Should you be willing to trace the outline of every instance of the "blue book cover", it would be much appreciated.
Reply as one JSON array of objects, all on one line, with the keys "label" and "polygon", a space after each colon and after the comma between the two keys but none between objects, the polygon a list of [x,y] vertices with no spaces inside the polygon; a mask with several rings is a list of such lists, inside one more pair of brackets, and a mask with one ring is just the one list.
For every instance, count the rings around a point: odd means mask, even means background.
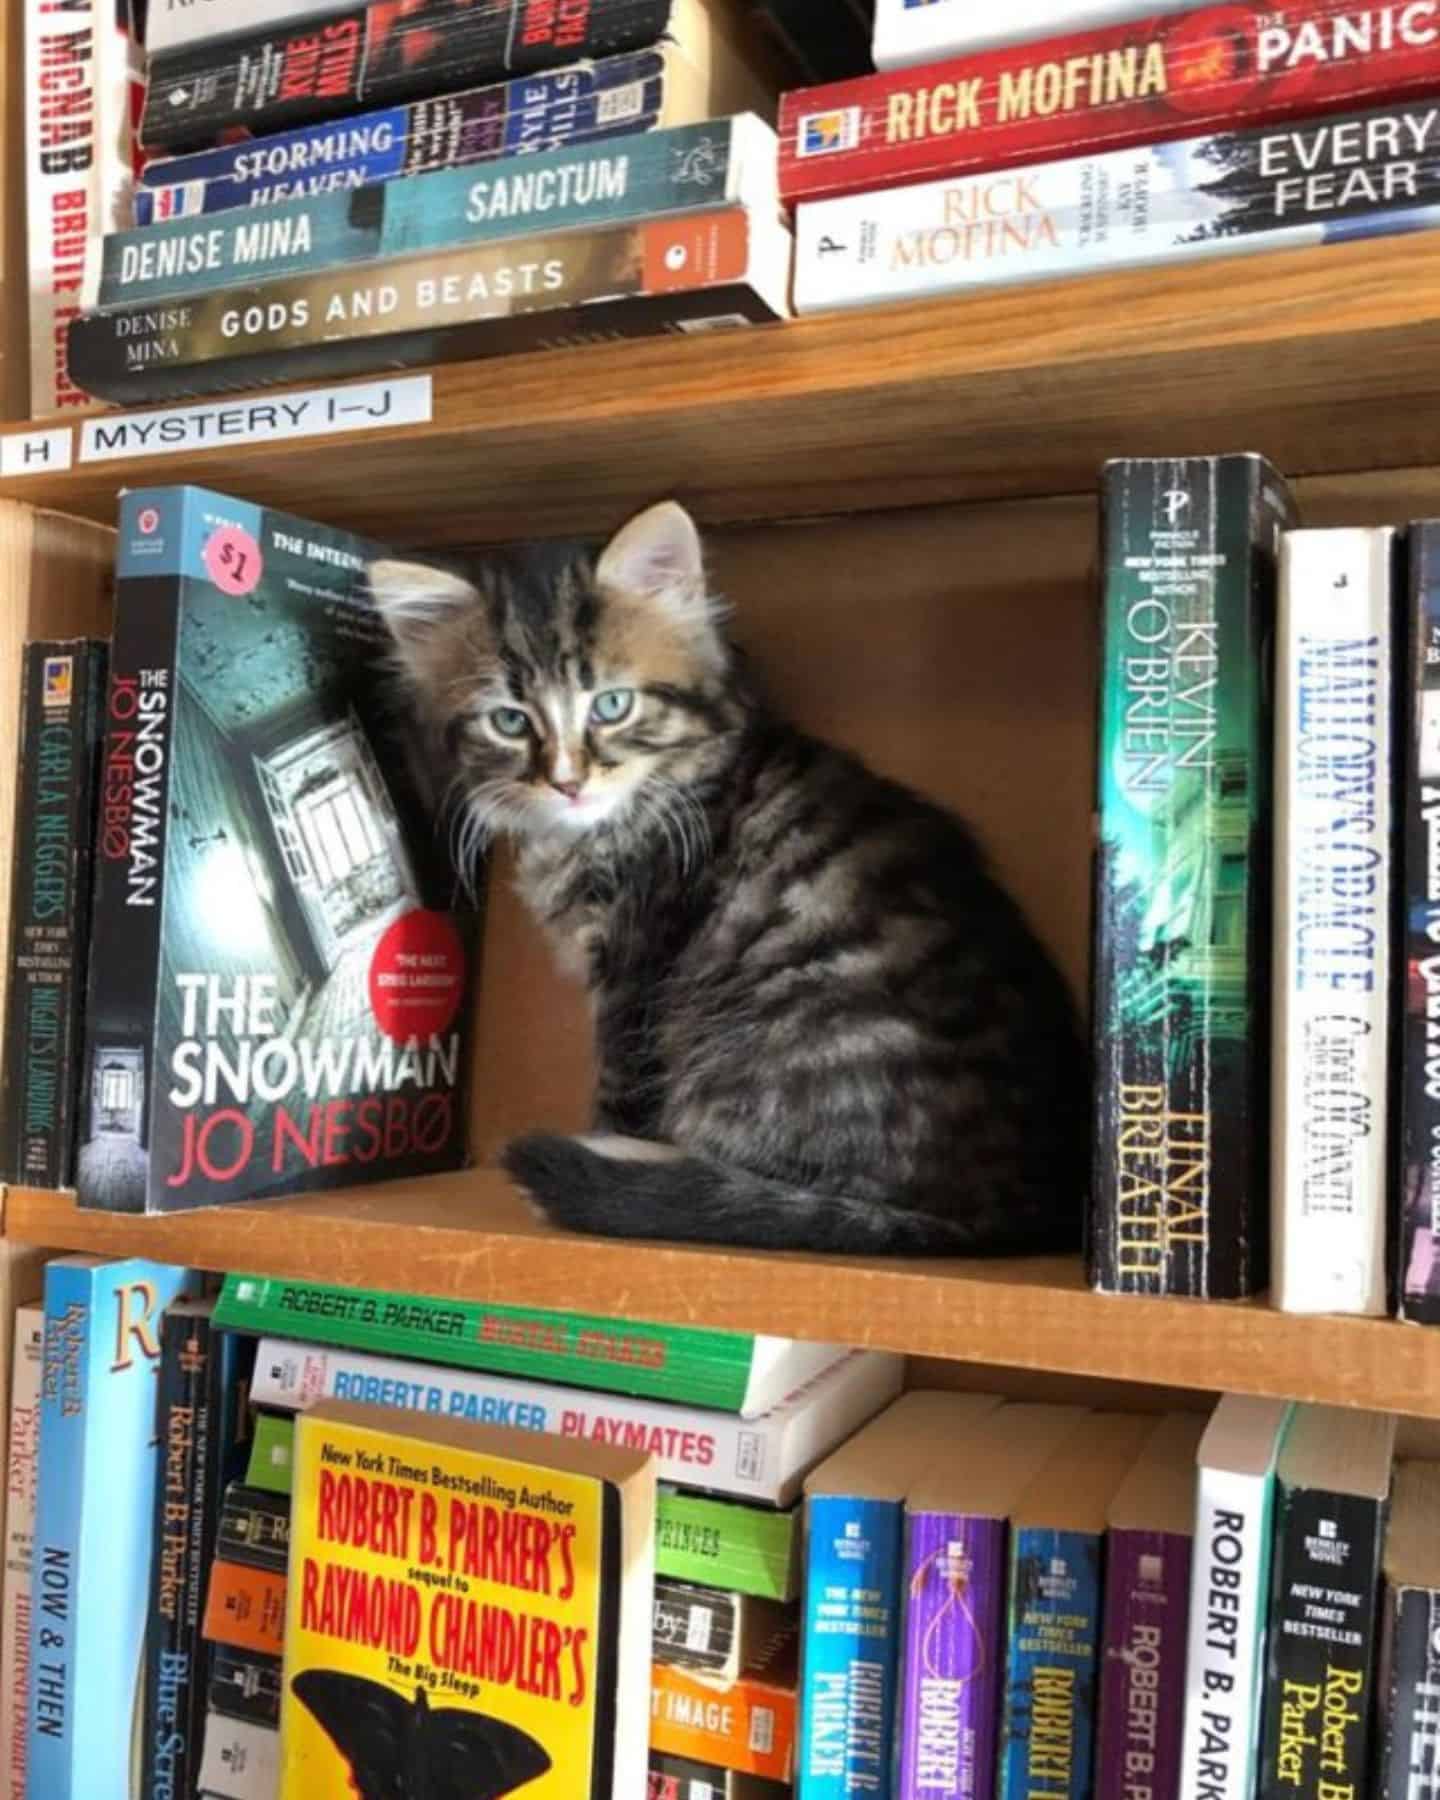
[{"label": "blue book cover", "polygon": [[161,1316],[166,1305],[195,1281],[192,1272],[138,1259],[107,1263],[90,1258],[63,1258],[46,1269],[28,1747],[31,1794],[44,1800],[130,1800],[130,1746],[137,1727],[149,1584],[156,1467],[156,1390]]}]

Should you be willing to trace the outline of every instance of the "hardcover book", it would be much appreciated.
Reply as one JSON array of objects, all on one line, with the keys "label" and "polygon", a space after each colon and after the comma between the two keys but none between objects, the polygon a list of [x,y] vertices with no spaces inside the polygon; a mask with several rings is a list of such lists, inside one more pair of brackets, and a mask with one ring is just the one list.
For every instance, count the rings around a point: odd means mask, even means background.
[{"label": "hardcover book", "polygon": [[1256,1788],[1270,1577],[1275,1466],[1294,1407],[1288,1402],[1226,1394],[1217,1404],[1200,1443],[1192,1563],[1180,1792],[1181,1800],[1251,1800]]},{"label": "hardcover book", "polygon": [[1264,1287],[1267,1274],[1269,899],[1269,676],[1279,538],[1296,514],[1282,479],[1261,457],[1115,461],[1105,472],[1094,976],[1094,1053],[1098,1094],[1088,1260],[1091,1283],[1101,1291],[1217,1298],[1244,1296]]},{"label": "hardcover book", "polygon": [[732,1686],[742,1672],[763,1662],[772,1641],[795,1632],[794,1609],[774,1601],[656,1576],[652,1628],[652,1658],[700,1676],[713,1685]]},{"label": "hardcover book", "polygon": [[457,1167],[462,1159],[468,919],[388,671],[388,634],[366,586],[366,566],[382,552],[364,539],[190,487],[124,494],[105,747],[78,1203],[117,1211],[162,1211]]},{"label": "hardcover book", "polygon": [[261,1335],[294,1336],[347,1348],[437,1361],[451,1367],[467,1367],[754,1416],[767,1411],[848,1354],[843,1347],[775,1337],[454,1299],[443,1299],[233,1273],[226,1276],[217,1305],[216,1320],[226,1328]]},{"label": "hardcover book", "polygon": [[39,1407],[44,1330],[44,1308],[26,1305],[14,1313],[14,1348],[5,1474],[6,1507],[3,1588],[3,1618],[0,1622],[0,1793],[4,1800],[26,1800],[27,1726],[30,1685],[30,1639],[33,1591],[33,1561],[38,1477]]},{"label": "hardcover book", "polygon": [[107,647],[96,639],[44,639],[25,646],[20,701],[20,742],[16,790],[4,1059],[0,1063],[0,1182],[52,1189],[73,1184],[82,1073],[81,1041],[88,946],[100,746],[103,734]]},{"label": "hardcover book", "polygon": [[163,1309],[197,1280],[192,1271],[138,1260],[105,1263],[91,1257],[63,1257],[47,1265],[30,1668],[27,1793],[39,1800],[131,1800],[129,1747],[141,1706],[140,1687],[149,1595],[157,1461],[155,1371]]},{"label": "hardcover book", "polygon": [[907,1495],[945,1444],[963,1439],[999,1405],[995,1397],[911,1390],[812,1472],[805,1482],[806,1564],[803,1599],[802,1736],[798,1789],[804,1800],[839,1800],[862,1792],[890,1800],[904,1588],[904,1507]]},{"label": "hardcover book", "polygon": [[804,1474],[896,1395],[902,1378],[903,1359],[877,1352],[854,1352],[763,1416],[753,1419],[536,1383],[268,1339],[258,1346],[253,1400],[258,1404],[297,1410],[334,1398],[644,1450],[656,1456],[658,1478],[772,1505],[785,1506],[798,1496]]},{"label": "hardcover book", "polygon": [[1000,1727],[998,1800],[1022,1800],[1043,1794],[1057,1800],[1085,1800],[1090,1792],[1098,1683],[1102,1553],[1106,1518],[1114,1496],[1154,1427],[1153,1421],[1133,1415],[1097,1412],[1089,1415],[1083,1431],[1067,1437],[1035,1475],[1013,1507],[1009,1550],[1008,1639]]},{"label": "hardcover book", "polygon": [[1281,550],[1275,686],[1274,1007],[1272,1041],[1272,1302],[1285,1311],[1379,1316],[1387,1311],[1386,1240],[1389,1221],[1392,921],[1392,790],[1394,786],[1394,531],[1377,529],[1287,532]]},{"label": "hardcover book", "polygon": [[1335,1800],[1364,1793],[1372,1771],[1370,1735],[1380,1569],[1390,1491],[1396,1428],[1394,1417],[1347,1408],[1305,1404],[1297,1409],[1278,1460],[1263,1735],[1258,1794],[1261,1800]]},{"label": "hardcover book", "polygon": [[654,1462],[647,1453],[360,1406],[328,1404],[301,1418],[298,1430],[293,1554],[285,1644],[280,1800],[349,1800],[356,1788],[386,1794],[469,1790],[498,1796],[522,1788],[527,1800],[603,1800],[642,1793],[646,1768],[648,1641],[653,1575]]},{"label": "hardcover book", "polygon": [[183,156],[153,160],[144,168],[135,198],[135,224],[142,226],[179,218],[357,189],[379,182],[648,131],[714,119],[750,109],[770,117],[772,98],[724,38],[715,37],[707,59],[698,63],[675,41],[665,41],[636,54],[604,58],[455,94],[447,94]]},{"label": "hardcover book", "polygon": [[[1144,148],[1034,164],[1009,175],[987,173],[802,204],[796,214],[795,310],[802,313],[931,296],[1060,276],[1325,244],[1430,228],[1440,196],[1440,106],[1418,101],[1284,125],[1221,131]],[[71,341],[76,379],[84,379]]]},{"label": "hardcover book", "polygon": [[[876,0],[872,56],[878,69],[896,69],[996,47],[1026,43],[1064,29],[1080,31],[1117,23],[1133,20],[1136,0],[1010,0],[1002,12],[978,12],[970,0]],[[1179,11],[1187,0],[1152,0],[1152,9],[1161,13]]]},{"label": "hardcover book", "polygon": [[1440,1464],[1401,1463],[1395,1473],[1392,1503],[1383,1556],[1383,1605],[1378,1666],[1376,1723],[1379,1737],[1374,1800],[1424,1800],[1440,1774],[1440,1542],[1434,1524],[1440,1513]]},{"label": "hardcover book", "polygon": [[777,217],[736,207],[645,222],[534,234],[466,249],[393,258],[356,270],[287,277],[153,307],[127,307],[89,313],[71,326],[71,362],[75,378],[98,395],[135,401],[217,392],[234,387],[363,372],[676,331],[725,329],[787,317],[792,239]]},{"label": "hardcover book", "polygon": [[[1228,0],[1180,11],[1175,7],[1124,8],[1127,20],[1002,50],[980,50],[940,64],[812,88],[783,96],[780,119],[782,196],[791,203],[1154,143],[1207,130],[1222,134],[1313,114],[1430,96],[1435,82],[1436,20],[1428,12],[1349,0]],[[964,0],[931,0],[914,18],[966,11],[970,23],[982,17]],[[1072,9],[1046,8],[1051,26],[1081,23]],[[1002,28],[1015,11],[1009,7],[984,16]]]},{"label": "hardcover book", "polygon": [[798,1726],[795,1630],[772,1636],[756,1663],[726,1687],[657,1659],[651,1667],[651,1706],[648,1735],[651,1750],[779,1783],[790,1783],[795,1774]]},{"label": "hardcover book", "polygon": [[1064,1442],[1085,1432],[1090,1415],[1083,1407],[1004,1404],[936,1448],[935,1460],[912,1485],[905,1506],[905,1599],[898,1718],[897,1800],[992,1800],[996,1780],[999,1718],[1006,1654],[1004,1627],[1011,1511],[1035,1475]]}]

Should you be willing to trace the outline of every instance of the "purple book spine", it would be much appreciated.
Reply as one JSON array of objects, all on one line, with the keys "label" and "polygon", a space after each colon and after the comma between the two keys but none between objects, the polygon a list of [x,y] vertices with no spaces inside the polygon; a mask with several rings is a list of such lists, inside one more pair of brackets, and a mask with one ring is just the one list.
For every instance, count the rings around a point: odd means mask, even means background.
[{"label": "purple book spine", "polygon": [[1173,1533],[1111,1530],[1108,1547],[1094,1800],[1178,1800],[1180,1777],[1191,1555],[1191,1538]]},{"label": "purple book spine", "polygon": [[1004,1673],[1002,1636],[1006,1589],[1007,1524],[1003,1520],[936,1513],[907,1515],[906,1590],[898,1800],[991,1800],[995,1782],[999,1702]]}]

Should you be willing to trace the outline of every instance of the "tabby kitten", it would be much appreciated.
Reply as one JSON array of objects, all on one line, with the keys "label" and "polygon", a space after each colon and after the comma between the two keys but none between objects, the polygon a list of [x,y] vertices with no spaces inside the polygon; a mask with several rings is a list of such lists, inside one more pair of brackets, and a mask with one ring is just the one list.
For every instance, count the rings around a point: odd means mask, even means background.
[{"label": "tabby kitten", "polygon": [[1064,983],[957,819],[774,716],[760,697],[707,589],[698,532],[681,507],[667,502],[632,519],[598,556],[558,545],[488,562],[471,582],[424,566],[382,561],[369,572],[435,756],[453,771],[462,857],[499,832],[517,840],[521,893],[593,995],[599,1073],[595,1136],[526,1136],[506,1147],[505,1165],[555,1223],[591,1233],[849,1253],[1039,1251],[1077,1242],[1086,1155],[1087,1067]]}]

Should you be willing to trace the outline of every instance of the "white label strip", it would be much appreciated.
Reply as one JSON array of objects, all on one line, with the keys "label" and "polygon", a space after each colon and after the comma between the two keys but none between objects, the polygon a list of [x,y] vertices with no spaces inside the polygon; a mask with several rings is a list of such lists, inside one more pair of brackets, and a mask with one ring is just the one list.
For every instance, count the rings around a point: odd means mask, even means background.
[{"label": "white label strip", "polygon": [[104,415],[85,421],[81,428],[81,463],[191,452],[220,446],[427,423],[432,419],[432,377],[426,375],[265,396],[255,395],[170,410]]},{"label": "white label strip", "polygon": [[9,478],[33,474],[63,472],[72,466],[72,430],[67,426],[0,436],[0,477]]}]

